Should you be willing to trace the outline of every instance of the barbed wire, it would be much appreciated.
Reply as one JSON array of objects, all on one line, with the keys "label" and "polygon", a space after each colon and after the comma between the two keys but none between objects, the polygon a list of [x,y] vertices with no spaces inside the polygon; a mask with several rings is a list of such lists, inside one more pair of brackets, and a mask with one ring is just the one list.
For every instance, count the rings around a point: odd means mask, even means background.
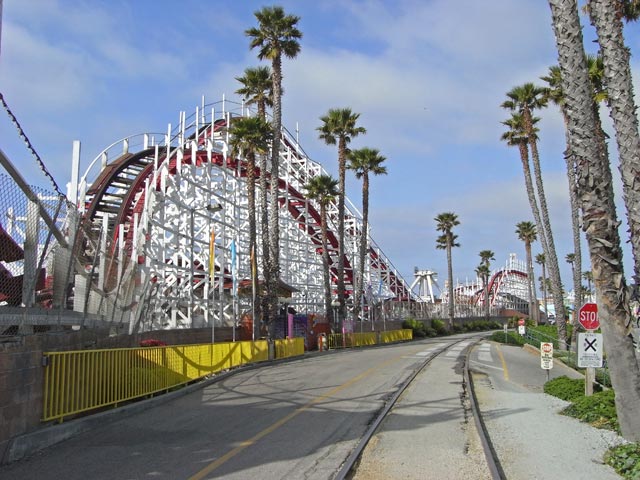
[{"label": "barbed wire", "polygon": [[53,177],[46,167],[43,161],[33,146],[23,129],[16,117],[11,110],[6,101],[2,93],[0,93],[0,100],[5,110],[18,131],[18,134],[25,143],[32,155],[36,160],[41,170],[44,174],[51,182],[57,194],[62,197],[66,196],[61,190]]}]

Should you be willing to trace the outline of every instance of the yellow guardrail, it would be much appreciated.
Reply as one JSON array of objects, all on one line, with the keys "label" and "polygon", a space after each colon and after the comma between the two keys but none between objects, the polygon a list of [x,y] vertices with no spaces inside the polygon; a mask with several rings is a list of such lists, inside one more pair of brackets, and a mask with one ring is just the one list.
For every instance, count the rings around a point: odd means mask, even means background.
[{"label": "yellow guardrail", "polygon": [[[245,364],[268,360],[268,344],[266,340],[252,342],[236,342],[175,346],[110,349],[43,353],[45,360],[43,403],[43,421],[57,420],[61,421],[66,417],[165,391],[211,374]],[[339,334],[328,335],[329,348],[347,348],[412,339],[412,330],[396,330],[398,331]],[[285,358],[304,354],[304,338],[275,340],[275,358]]]},{"label": "yellow guardrail", "polygon": [[382,343],[387,343],[412,339],[412,329],[397,330],[384,332],[353,333],[337,334],[332,334],[328,335],[328,345],[330,349],[347,348],[357,347]]},{"label": "yellow guardrail", "polygon": [[398,330],[381,332],[380,337],[380,343],[389,343],[393,342],[400,341],[412,340],[413,333],[413,329],[401,329],[403,330]]},{"label": "yellow guardrail", "polygon": [[288,339],[275,340],[275,354],[276,358],[286,358],[294,356],[299,356],[304,354],[304,339],[300,337],[296,338]]},{"label": "yellow guardrail", "polygon": [[48,352],[44,354],[46,366],[44,376],[43,421],[62,419],[67,416],[123,402],[170,389],[213,373],[248,363],[268,360],[268,344],[265,340],[253,342],[238,342],[177,346],[57,352]]}]

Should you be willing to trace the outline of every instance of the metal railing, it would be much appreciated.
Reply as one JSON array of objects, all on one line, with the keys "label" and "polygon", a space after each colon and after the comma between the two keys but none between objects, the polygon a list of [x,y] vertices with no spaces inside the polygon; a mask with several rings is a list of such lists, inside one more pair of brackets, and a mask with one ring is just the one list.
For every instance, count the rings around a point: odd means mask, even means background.
[{"label": "metal railing", "polygon": [[[567,350],[561,350],[559,347],[560,343],[556,337],[550,336],[532,328],[526,328],[525,341],[539,349],[542,342],[548,342],[553,343],[554,349],[554,357],[561,361],[568,366],[576,370],[581,370],[584,368],[578,366],[578,354],[572,346]],[[595,377],[597,382],[605,386],[611,387],[611,379],[606,362],[602,368],[595,368]]]},{"label": "metal railing", "polygon": [[[108,406],[116,406],[120,403],[166,391],[214,373],[249,363],[268,360],[268,344],[266,340],[252,342],[235,342],[193,345],[92,350],[44,353],[44,364],[43,421],[56,420],[62,421],[65,417]],[[284,358],[304,354],[304,342],[302,338],[275,341],[276,358]]]}]

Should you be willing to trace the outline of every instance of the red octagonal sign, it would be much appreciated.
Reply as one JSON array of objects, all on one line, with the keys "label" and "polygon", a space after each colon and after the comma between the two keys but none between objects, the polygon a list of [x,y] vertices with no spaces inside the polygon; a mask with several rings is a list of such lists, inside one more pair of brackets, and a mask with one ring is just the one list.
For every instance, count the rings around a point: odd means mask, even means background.
[{"label": "red octagonal sign", "polygon": [[599,328],[600,324],[598,317],[598,309],[597,304],[593,303],[586,303],[579,309],[579,315],[578,319],[581,325],[587,330],[595,330]]}]

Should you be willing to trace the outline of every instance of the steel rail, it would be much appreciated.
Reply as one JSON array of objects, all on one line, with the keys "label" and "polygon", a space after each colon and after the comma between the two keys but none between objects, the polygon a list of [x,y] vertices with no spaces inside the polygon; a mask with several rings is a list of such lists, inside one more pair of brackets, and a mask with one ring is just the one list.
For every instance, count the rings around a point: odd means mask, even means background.
[{"label": "steel rail", "polygon": [[482,417],[475,391],[472,376],[469,371],[469,356],[475,345],[474,343],[467,351],[465,358],[463,373],[468,397],[470,401],[472,413],[490,473],[493,480],[505,480],[506,477],[500,464],[499,459],[491,442],[488,430]]},{"label": "steel rail", "polygon": [[[350,478],[353,469],[359,460],[366,447],[377,431],[380,425],[395,405],[400,397],[418,375],[437,357],[462,341],[469,341],[469,336],[461,339],[435,351],[425,359],[425,361],[415,369],[412,373],[402,384],[379,413],[363,436],[358,444],[346,460],[334,478],[336,480],[344,480]],[[482,339],[478,338],[473,344],[468,347],[465,359],[465,373],[468,360],[469,351]],[[493,477],[494,480],[503,477]]]}]

